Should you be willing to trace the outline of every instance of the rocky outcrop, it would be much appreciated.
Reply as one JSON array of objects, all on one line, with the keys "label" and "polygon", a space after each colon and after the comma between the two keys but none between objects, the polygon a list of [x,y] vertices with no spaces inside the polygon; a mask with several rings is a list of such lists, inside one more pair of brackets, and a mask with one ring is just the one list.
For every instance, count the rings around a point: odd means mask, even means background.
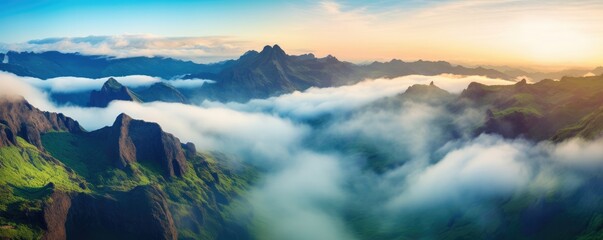
[{"label": "rocky outcrop", "polygon": [[89,106],[94,107],[106,107],[111,101],[116,100],[128,101],[141,102],[138,96],[135,94],[128,88],[119,83],[118,81],[113,78],[109,78],[103,85],[100,91],[91,91],[90,97]]},{"label": "rocky outcrop", "polygon": [[45,202],[42,212],[42,225],[45,231],[42,240],[84,239],[145,239],[168,240],[177,239],[178,234],[170,211],[165,193],[157,186],[148,185],[146,186],[139,186],[127,192],[112,192],[102,196],[79,193],[69,194],[53,189],[49,197]]},{"label": "rocky outcrop", "polygon": [[433,81],[429,85],[417,84],[411,86],[403,93],[396,97],[408,100],[425,102],[432,103],[440,103],[444,101],[450,101],[453,97],[453,95],[435,85]]},{"label": "rocky outcrop", "polygon": [[116,161],[116,166],[120,168],[125,168],[130,164],[136,162],[148,163],[158,167],[163,171],[162,174],[167,177],[178,176],[182,176],[185,172],[187,168],[185,154],[181,146],[180,140],[171,134],[162,131],[161,127],[156,123],[147,122],[140,120],[135,120],[125,114],[120,114],[111,127],[106,127],[90,133],[96,137],[105,141],[109,142],[107,151]]},{"label": "rocky outcrop", "polygon": [[182,144],[182,148],[184,149],[185,155],[187,159],[191,159],[194,158],[197,153],[196,148],[196,147],[193,143],[189,142],[185,144]]},{"label": "rocky outcrop", "polygon": [[178,234],[170,211],[168,205],[167,198],[161,189],[155,186],[148,185],[137,187],[128,192],[116,192],[109,195],[100,196],[85,194],[79,194],[73,197],[66,224],[67,236],[71,239],[153,239],[160,240],[177,239]]},{"label": "rocky outcrop", "polygon": [[35,146],[42,150],[43,148],[40,134],[51,131],[68,131],[74,133],[84,132],[78,122],[60,113],[54,113],[41,111],[30,104],[22,97],[12,97],[4,96],[0,98],[0,146],[13,145],[17,144],[15,136],[19,136]]},{"label": "rocky outcrop", "polygon": [[67,220],[68,214],[71,207],[71,201],[70,197],[66,192],[55,190],[46,201],[43,210],[42,214],[44,226],[46,230],[41,240],[54,240],[67,239],[67,233],[65,228],[65,224]]}]

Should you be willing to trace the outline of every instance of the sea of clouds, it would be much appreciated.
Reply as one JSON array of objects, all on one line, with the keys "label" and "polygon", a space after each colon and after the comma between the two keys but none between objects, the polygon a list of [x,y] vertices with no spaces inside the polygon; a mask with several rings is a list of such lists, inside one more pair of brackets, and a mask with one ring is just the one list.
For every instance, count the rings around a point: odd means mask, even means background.
[{"label": "sea of clouds", "polygon": [[[406,101],[395,107],[382,107],[374,103],[385,98],[391,99],[415,84],[428,84],[432,81],[438,86],[457,95],[471,82],[490,84],[513,84],[507,81],[475,76],[409,76],[392,79],[374,79],[347,86],[309,89],[266,99],[255,99],[245,103],[224,103],[207,101],[190,105],[157,102],[145,103],[114,101],[106,108],[88,108],[56,105],[49,97],[50,93],[99,88],[98,80],[75,78],[62,78],[48,82],[1,72],[0,77],[0,94],[20,94],[35,106],[46,111],[62,112],[78,121],[89,131],[112,124],[116,116],[123,112],[135,118],[159,123],[165,131],[172,133],[184,142],[191,141],[202,151],[221,151],[262,169],[263,175],[245,197],[252,207],[249,211],[267,227],[260,227],[266,237],[277,239],[356,239],[358,231],[351,222],[350,211],[364,217],[381,232],[395,231],[414,214],[430,213],[443,207],[466,209],[522,195],[539,196],[553,192],[572,193],[603,169],[603,140],[588,141],[576,139],[560,143],[536,142],[520,139],[504,139],[496,135],[473,135],[472,130],[484,120],[484,110],[469,108],[452,110],[442,104]],[[117,80],[129,86],[142,85],[162,80],[143,76],[128,76]],[[385,168],[375,172],[371,167],[374,161],[386,160]],[[481,210],[476,212],[476,219],[483,215]],[[487,221],[496,224],[495,216]]]}]

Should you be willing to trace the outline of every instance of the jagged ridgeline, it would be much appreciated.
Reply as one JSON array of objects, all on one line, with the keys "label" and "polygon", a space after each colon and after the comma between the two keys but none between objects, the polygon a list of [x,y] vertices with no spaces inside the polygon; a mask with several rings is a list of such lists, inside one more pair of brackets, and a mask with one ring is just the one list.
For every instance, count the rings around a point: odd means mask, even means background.
[{"label": "jagged ridgeline", "polygon": [[242,165],[234,167],[219,153],[199,153],[193,143],[181,143],[177,137],[163,131],[158,124],[133,119],[124,114],[119,115],[113,125],[91,132],[86,131],[74,120],[61,114],[40,111],[21,98],[1,97],[0,102],[0,238],[17,239],[245,239],[249,236],[245,227],[233,221],[229,210],[254,177],[254,171]]},{"label": "jagged ridgeline", "polygon": [[112,84],[100,90],[98,102],[87,102],[89,94],[53,94],[53,99],[58,102],[67,102],[83,106],[105,106],[106,99],[101,98],[110,92],[123,100],[164,101],[186,103],[190,100],[199,102],[206,99],[221,101],[232,101],[243,102],[255,98],[264,98],[297,91],[302,91],[311,87],[330,87],[357,83],[368,78],[391,78],[416,74],[423,75],[455,74],[464,75],[479,75],[493,78],[512,79],[512,77],[493,69],[473,68],[458,66],[442,61],[424,61],[406,62],[394,59],[388,62],[374,62],[365,66],[342,61],[330,55],[319,59],[312,54],[289,55],[278,45],[264,47],[261,51],[248,51],[237,59],[210,64],[200,64],[172,59],[155,57],[115,58],[107,56],[89,56],[77,54],[54,52],[33,53],[29,52],[10,52],[0,55],[0,59],[4,56],[11,60],[0,65],[0,70],[14,73],[21,76],[30,76],[42,79],[65,76],[71,76],[93,78],[101,78],[114,76],[145,75],[171,79],[176,78],[213,80],[215,84],[205,84],[199,87],[182,88],[176,89],[168,85],[157,85],[149,88],[131,89],[129,93],[123,93],[118,86]]}]

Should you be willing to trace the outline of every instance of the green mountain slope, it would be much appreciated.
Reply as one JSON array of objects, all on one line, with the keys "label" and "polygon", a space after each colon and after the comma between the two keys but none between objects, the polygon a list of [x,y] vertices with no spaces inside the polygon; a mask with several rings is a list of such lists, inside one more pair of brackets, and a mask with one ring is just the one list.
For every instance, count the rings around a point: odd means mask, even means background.
[{"label": "green mountain slope", "polygon": [[[3,137],[5,144],[0,147],[0,237],[19,239],[244,239],[250,238],[245,226],[231,215],[231,210],[242,203],[240,199],[251,181],[255,178],[255,171],[243,165],[233,168],[224,156],[216,153],[199,153],[192,143],[183,144],[171,134],[163,132],[157,124],[132,119],[122,114],[113,126],[90,132],[73,129],[38,128],[39,137],[29,137],[42,143],[37,147],[17,135],[13,138]],[[30,107],[23,107],[12,115],[3,117],[2,122],[9,123],[15,119],[36,119],[30,117],[24,118],[18,116],[55,116]],[[3,101],[0,107],[7,105],[30,106],[22,99]],[[9,126],[3,125],[8,135],[13,136]]]},{"label": "green mountain slope", "polygon": [[59,161],[45,153],[41,152],[22,138],[18,138],[18,146],[10,146],[0,147],[0,238],[19,239],[39,239],[45,230],[43,225],[38,224],[39,219],[43,212],[43,207],[49,196],[55,190],[70,192],[90,192],[85,179],[75,173]]},{"label": "green mountain slope", "polygon": [[574,137],[582,137],[590,139],[599,136],[603,128],[600,118],[601,110],[603,106],[603,75],[593,77],[563,78],[559,81],[546,80],[533,84],[528,84],[524,81],[511,86],[488,86],[476,83],[472,83],[461,95],[461,99],[467,99],[475,105],[489,108],[486,122],[480,131],[488,133],[497,133],[510,138],[521,136],[535,140],[543,140],[548,139],[560,141]]}]

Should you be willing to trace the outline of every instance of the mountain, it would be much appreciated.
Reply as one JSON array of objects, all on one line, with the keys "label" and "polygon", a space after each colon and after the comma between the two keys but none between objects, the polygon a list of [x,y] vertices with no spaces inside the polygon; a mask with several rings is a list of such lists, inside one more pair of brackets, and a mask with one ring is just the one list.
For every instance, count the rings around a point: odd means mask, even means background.
[{"label": "mountain", "polygon": [[333,57],[322,58],[289,56],[277,45],[264,47],[261,52],[249,51],[238,59],[231,62],[226,67],[216,74],[202,72],[185,76],[184,78],[203,78],[216,80],[216,84],[206,84],[188,98],[196,98],[211,99],[223,101],[244,101],[254,98],[262,98],[292,92],[296,90],[303,90],[313,86],[324,87],[345,84],[348,78],[352,78],[355,71],[353,64],[339,61]]},{"label": "mountain", "polygon": [[[43,79],[64,76],[71,76],[95,78],[130,75],[148,75],[169,79],[180,76],[186,79],[206,79],[215,80],[216,84],[208,84],[195,89],[177,89],[183,94],[185,99],[231,101],[243,102],[255,98],[264,98],[294,91],[301,91],[311,87],[329,87],[356,83],[367,78],[391,78],[415,74],[424,75],[452,74],[467,75],[480,75],[494,78],[511,79],[508,75],[492,69],[456,66],[444,61],[433,62],[427,61],[405,62],[395,59],[389,62],[376,62],[366,65],[358,65],[342,61],[330,55],[323,58],[316,58],[312,53],[297,56],[289,55],[278,45],[264,47],[261,52],[249,51],[237,59],[211,64],[199,64],[167,58],[155,57],[151,58],[145,57],[119,58],[96,55],[88,56],[75,53],[45,52],[41,53],[25,52],[11,52],[0,54],[0,58],[7,60],[0,64],[0,70],[12,72],[18,75],[35,77]],[[152,100],[167,100],[175,102],[186,102],[183,97],[173,92],[159,97],[152,88],[145,97]],[[62,102],[80,101],[79,95],[57,94],[57,101]],[[164,85],[157,87],[166,89]]]},{"label": "mountain", "polygon": [[90,94],[90,98],[88,106],[93,107],[106,107],[111,101],[116,100],[129,101],[138,102],[142,102],[139,97],[128,88],[119,83],[118,81],[113,78],[109,78],[103,85],[99,91],[93,90]]},{"label": "mountain", "polygon": [[435,102],[439,103],[443,101],[450,100],[452,99],[453,95],[446,91],[436,86],[433,81],[428,85],[416,84],[411,86],[403,93],[398,95],[397,98],[410,99],[408,100],[427,102]]},{"label": "mountain", "polygon": [[554,79],[558,80],[564,77],[580,77],[587,76],[591,74],[598,75],[603,75],[603,67],[598,67],[594,69],[574,68],[576,69],[567,69],[555,71],[540,71],[529,69],[523,69],[505,66],[484,66],[488,68],[494,69],[514,78],[527,77],[531,79],[535,82],[546,79]]},{"label": "mountain", "polygon": [[155,83],[149,86],[137,87],[133,89],[124,86],[113,78],[109,78],[99,90],[94,90],[90,92],[77,92],[61,93],[54,92],[50,94],[51,99],[56,103],[60,105],[73,105],[86,107],[90,106],[99,107],[106,107],[111,101],[116,100],[143,102],[152,102],[156,101],[167,102],[175,102],[187,104],[191,102],[182,93],[181,91],[168,83],[162,82]]},{"label": "mountain", "polygon": [[44,112],[35,108],[21,97],[14,97],[0,96],[0,147],[7,146],[18,145],[17,138],[22,138],[39,149],[43,150],[41,139],[41,133],[52,131],[62,131],[79,132],[83,131],[78,122],[59,113]]},{"label": "mountain", "polygon": [[141,57],[117,58],[100,55],[82,55],[78,53],[64,53],[53,51],[37,53],[31,52],[16,52],[10,51],[4,54],[0,54],[0,59],[6,59],[5,63],[0,63],[0,70],[12,72],[21,76],[29,76],[44,79],[65,76],[69,76],[93,78],[99,78],[113,76],[140,75],[146,75],[159,77],[169,79],[176,76],[198,72],[213,72],[218,71],[222,67],[220,63],[212,64],[201,64],[169,58],[157,57]]},{"label": "mountain", "polygon": [[496,133],[508,138],[523,137],[534,140],[546,140],[561,141],[574,137],[592,139],[600,135],[603,130],[603,122],[600,117],[603,106],[603,76],[596,76],[592,77],[564,77],[560,81],[544,80],[534,84],[529,84],[524,80],[513,85],[503,86],[488,86],[477,83],[471,83],[461,95],[461,99],[470,100],[473,104],[487,108],[485,124],[477,131],[488,133]]},{"label": "mountain", "polygon": [[378,78],[382,77],[391,78],[415,74],[426,75],[437,75],[445,73],[465,75],[481,75],[495,78],[510,79],[507,75],[494,70],[481,68],[467,68],[460,66],[454,66],[446,62],[431,62],[427,61],[405,62],[396,59],[386,63],[375,62],[368,65],[357,65],[341,61],[330,55],[324,58],[317,58],[311,54],[296,56],[286,54],[277,44],[273,46],[265,46],[261,52],[249,51],[237,60],[229,61],[223,69],[216,73],[203,72],[184,76],[184,78],[198,78],[216,80],[215,84],[204,85],[196,91],[188,91],[186,97],[224,101],[235,101],[242,102],[255,98],[265,98],[295,91],[301,91],[311,87],[329,87],[355,83],[368,78]]},{"label": "mountain", "polygon": [[134,90],[139,97],[145,102],[150,102],[157,101],[166,102],[189,103],[189,101],[178,89],[171,85],[167,83],[161,82],[157,82],[159,83],[155,83],[148,87],[143,87],[135,89]]},{"label": "mountain", "polygon": [[485,76],[491,78],[510,79],[509,75],[507,75],[496,70],[479,67],[475,68],[469,68],[461,66],[456,66],[444,61],[425,61],[421,60],[414,62],[406,62],[395,59],[388,62],[374,62],[368,65],[360,66],[360,72],[365,73],[364,78],[379,78],[383,77],[390,78],[409,75],[425,75],[430,76],[448,73],[448,74],[467,75],[474,75]]},{"label": "mountain", "polygon": [[158,124],[133,119],[124,114],[119,115],[112,126],[89,132],[82,129],[76,121],[61,114],[40,111],[21,98],[6,97],[0,101],[1,142],[0,153],[0,239],[248,239],[247,228],[232,220],[228,206],[239,193],[246,189],[255,171],[241,164],[236,170],[227,166],[223,155],[198,152],[192,143],[183,144],[174,136],[163,131]]},{"label": "mountain", "polygon": [[[116,160],[114,164],[117,168],[123,169],[128,167],[137,162],[144,161],[149,161],[149,164],[153,165],[166,177],[183,176],[188,167],[186,163],[184,152],[178,139],[171,134],[163,132],[160,126],[156,123],[151,123],[139,120],[135,120],[124,114],[120,114],[116,119],[112,126],[99,129],[90,133],[92,139],[102,139],[112,144],[105,145],[103,151],[108,154],[108,158]],[[193,149],[194,153],[197,150]]]}]

